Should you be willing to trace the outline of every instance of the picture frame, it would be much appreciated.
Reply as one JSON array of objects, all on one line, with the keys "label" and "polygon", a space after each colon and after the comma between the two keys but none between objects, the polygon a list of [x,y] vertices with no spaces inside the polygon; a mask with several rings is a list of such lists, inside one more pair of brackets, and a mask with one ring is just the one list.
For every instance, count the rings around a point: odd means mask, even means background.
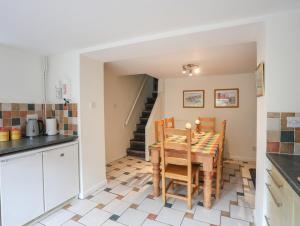
[{"label": "picture frame", "polygon": [[205,104],[205,90],[184,90],[183,93],[183,108],[204,108]]},{"label": "picture frame", "polygon": [[265,85],[264,82],[264,63],[260,63],[257,67],[256,72],[255,70],[256,82],[256,96],[259,97],[264,96]]},{"label": "picture frame", "polygon": [[217,108],[238,108],[239,106],[239,89],[237,88],[230,88],[228,89],[215,89],[214,92],[214,107]]}]

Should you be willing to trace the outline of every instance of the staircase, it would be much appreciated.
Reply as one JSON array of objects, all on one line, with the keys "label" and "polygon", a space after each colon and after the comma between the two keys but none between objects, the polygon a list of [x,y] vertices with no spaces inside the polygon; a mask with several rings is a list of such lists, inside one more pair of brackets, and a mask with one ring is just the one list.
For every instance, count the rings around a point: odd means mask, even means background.
[{"label": "staircase", "polygon": [[156,99],[157,97],[157,81],[155,78],[153,88],[154,90],[152,94],[152,97],[147,98],[147,102],[145,103],[145,107],[141,114],[141,116],[139,122],[136,126],[136,130],[133,132],[134,136],[134,138],[130,140],[130,146],[127,150],[127,155],[130,156],[134,156],[142,158],[145,158],[145,128],[147,124],[149,118]]}]

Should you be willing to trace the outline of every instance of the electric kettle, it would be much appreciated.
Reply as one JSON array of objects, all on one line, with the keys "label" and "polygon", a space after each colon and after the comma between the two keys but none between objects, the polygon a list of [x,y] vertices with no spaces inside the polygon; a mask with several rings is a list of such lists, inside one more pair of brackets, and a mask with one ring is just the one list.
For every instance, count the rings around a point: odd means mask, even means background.
[{"label": "electric kettle", "polygon": [[31,137],[37,136],[43,133],[44,129],[44,125],[42,120],[32,119],[28,119],[26,126],[26,136]]}]

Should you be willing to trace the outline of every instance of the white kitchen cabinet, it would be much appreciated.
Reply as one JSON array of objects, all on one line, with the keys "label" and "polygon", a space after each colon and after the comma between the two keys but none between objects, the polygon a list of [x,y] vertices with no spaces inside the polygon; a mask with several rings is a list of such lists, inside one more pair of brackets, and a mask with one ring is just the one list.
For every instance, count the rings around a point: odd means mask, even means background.
[{"label": "white kitchen cabinet", "polygon": [[43,152],[43,159],[44,181],[45,211],[51,210],[58,205],[75,196],[79,193],[79,181],[78,158],[78,147],[77,143],[72,145],[66,146],[51,150]]},{"label": "white kitchen cabinet", "polygon": [[44,213],[43,190],[43,178],[42,157],[42,153],[36,153],[34,154],[1,161],[1,191],[1,216],[2,226],[18,226],[22,225]]}]

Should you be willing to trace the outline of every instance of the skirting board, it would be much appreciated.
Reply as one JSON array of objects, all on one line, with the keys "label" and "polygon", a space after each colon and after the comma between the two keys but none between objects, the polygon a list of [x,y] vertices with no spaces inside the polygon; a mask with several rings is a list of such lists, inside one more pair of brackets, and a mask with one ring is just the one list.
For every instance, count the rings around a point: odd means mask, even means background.
[{"label": "skirting board", "polygon": [[229,156],[231,157],[225,156],[224,159],[230,159],[242,161],[248,162],[249,161],[256,161],[256,158],[251,157],[247,157],[235,156]]},{"label": "skirting board", "polygon": [[106,185],[107,184],[107,180],[106,179],[102,181],[90,188],[85,191],[82,191],[80,192],[78,197],[80,198],[78,199],[84,199],[89,195],[94,192],[98,189]]}]

